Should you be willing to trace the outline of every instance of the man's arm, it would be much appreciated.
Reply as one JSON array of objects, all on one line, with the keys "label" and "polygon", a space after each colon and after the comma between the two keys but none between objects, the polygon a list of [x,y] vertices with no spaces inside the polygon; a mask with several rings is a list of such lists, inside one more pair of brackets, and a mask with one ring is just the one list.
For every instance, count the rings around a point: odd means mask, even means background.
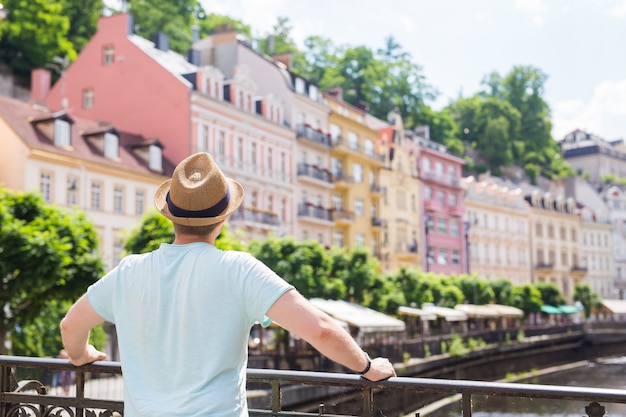
[{"label": "man's arm", "polygon": [[85,294],[78,300],[74,304],[61,322],[60,327],[63,344],[72,364],[78,366],[107,358],[106,354],[95,349],[96,348],[88,343],[90,330],[105,321],[93,308]]},{"label": "man's arm", "polygon": [[[296,290],[289,290],[280,297],[267,312],[267,316],[287,330],[305,340],[328,358],[339,363],[356,372],[362,372],[367,368],[370,360],[366,353],[361,349],[349,333],[344,330],[334,319],[314,306]],[[362,375],[369,380],[376,381],[388,378],[396,375],[392,364],[385,358],[376,358],[370,361],[369,370]]]}]

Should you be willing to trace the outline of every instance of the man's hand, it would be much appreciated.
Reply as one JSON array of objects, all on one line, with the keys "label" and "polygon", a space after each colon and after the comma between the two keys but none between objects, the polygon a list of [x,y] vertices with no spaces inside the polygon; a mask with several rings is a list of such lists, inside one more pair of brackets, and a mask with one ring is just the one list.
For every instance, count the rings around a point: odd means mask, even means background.
[{"label": "man's hand", "polygon": [[88,346],[87,344],[83,353],[80,357],[74,358],[70,357],[70,361],[74,366],[79,366],[97,361],[106,359],[106,354],[103,352],[97,350],[93,345],[89,344]]},{"label": "man's hand", "polygon": [[396,373],[394,368],[390,361],[386,358],[379,357],[371,360],[371,367],[366,373],[361,376],[366,379],[372,381],[378,381],[390,378],[391,377],[395,377]]}]

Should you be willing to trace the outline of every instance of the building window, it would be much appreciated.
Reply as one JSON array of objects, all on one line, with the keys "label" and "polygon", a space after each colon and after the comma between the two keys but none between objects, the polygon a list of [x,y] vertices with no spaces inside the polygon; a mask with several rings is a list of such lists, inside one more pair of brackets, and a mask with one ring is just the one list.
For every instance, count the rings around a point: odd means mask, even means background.
[{"label": "building window", "polygon": [[453,207],[457,205],[457,195],[454,193],[450,193],[448,196],[448,205]]},{"label": "building window", "polygon": [[68,177],[67,182],[67,206],[74,206],[78,205],[78,178],[74,177]]},{"label": "building window", "polygon": [[354,150],[358,149],[358,137],[356,133],[350,131],[349,130],[347,140],[348,138],[348,146],[349,148]]},{"label": "building window", "polygon": [[535,233],[537,237],[542,237],[543,233],[543,229],[541,224],[540,223],[536,223],[538,224],[535,224]]},{"label": "building window", "polygon": [[343,209],[343,200],[342,195],[337,193],[333,193],[332,196],[332,207],[337,211],[342,211]]},{"label": "building window", "polygon": [[365,235],[362,233],[356,233],[355,236],[355,242],[356,246],[361,247],[365,247]]},{"label": "building window", "polygon": [[109,65],[113,65],[115,56],[114,52],[114,48],[112,45],[108,45],[103,47],[103,65],[107,66]]},{"label": "building window", "polygon": [[449,223],[450,229],[450,235],[455,236],[459,236],[459,222],[455,220],[451,220]]},{"label": "building window", "polygon": [[441,265],[447,265],[448,263],[448,250],[445,248],[439,248],[438,253],[437,259],[437,263]]},{"label": "building window", "polygon": [[65,120],[56,119],[54,126],[54,141],[55,145],[60,146],[70,146],[71,141],[70,140],[70,123]]},{"label": "building window", "polygon": [[114,212],[117,213],[123,213],[123,194],[124,192],[122,187],[120,186],[115,186],[114,191]]},{"label": "building window", "polygon": [[88,89],[83,90],[82,103],[83,109],[89,109],[93,108],[94,104],[94,93],[93,89],[90,88]]},{"label": "building window", "polygon": [[406,194],[405,192],[401,190],[397,190],[396,195],[396,207],[401,210],[405,210],[406,208]]},{"label": "building window", "polygon": [[427,263],[430,264],[434,263],[435,257],[435,253],[434,248],[429,246],[427,250]]},{"label": "building window", "polygon": [[459,252],[457,249],[453,249],[451,252],[451,263],[454,265],[459,265],[460,263],[460,257]]},{"label": "building window", "polygon": [[199,130],[200,134],[199,135],[197,144],[197,148],[199,152],[204,152],[208,150],[209,136],[209,128],[207,125],[201,124]]},{"label": "building window", "polygon": [[554,227],[552,225],[548,225],[547,230],[547,232],[548,238],[554,238]]},{"label": "building window", "polygon": [[43,200],[47,203],[52,203],[52,177],[51,173],[47,172],[42,172],[40,175],[40,190]]},{"label": "building window", "polygon": [[364,179],[363,167],[359,164],[354,162],[353,167],[353,173],[354,181],[357,183],[362,183]]},{"label": "building window", "polygon": [[424,196],[425,200],[431,200],[432,198],[432,188],[428,186],[426,186],[424,190]]},{"label": "building window", "polygon": [[335,246],[339,247],[343,247],[344,245],[344,235],[343,231],[339,230],[334,230],[333,233],[333,242]]},{"label": "building window", "polygon": [[566,229],[563,227],[561,227],[560,230],[560,239],[563,240],[567,239],[566,233]]},{"label": "building window", "polygon": [[431,170],[431,163],[429,159],[428,158],[424,158],[423,161],[423,169],[425,173],[429,173]]},{"label": "building window", "polygon": [[439,203],[444,204],[445,204],[445,195],[444,191],[440,190],[438,190],[437,193],[437,199]]},{"label": "building window", "polygon": [[438,233],[445,234],[447,233],[447,220],[444,218],[438,218],[437,223],[437,229]]},{"label": "building window", "polygon": [[92,182],[91,187],[91,209],[96,210],[101,210],[102,192],[101,188],[101,184],[96,182]]},{"label": "building window", "polygon": [[226,136],[224,131],[220,131],[219,133],[219,137],[217,147],[217,154],[220,156],[225,156],[225,140],[226,142],[225,136]]},{"label": "building window", "polygon": [[161,147],[155,145],[151,145],[149,149],[149,167],[154,171],[162,171],[162,151]]},{"label": "building window", "polygon": [[119,137],[113,133],[107,132],[104,136],[104,153],[105,157],[113,159],[119,158]]},{"label": "building window", "polygon": [[360,198],[355,198],[354,205],[355,203],[355,214],[359,216],[364,216],[364,200]]},{"label": "building window", "polygon": [[374,154],[374,144],[372,140],[370,139],[365,139],[364,144],[364,148],[365,154],[369,156],[373,156]]},{"label": "building window", "polygon": [[145,210],[145,192],[141,190],[135,192],[135,212],[136,216],[142,216]]},{"label": "building window", "polygon": [[123,241],[120,239],[115,239],[115,241],[113,247],[113,251],[112,255],[113,257],[112,262],[113,260],[113,266],[117,266],[119,263],[121,259],[123,251]]}]

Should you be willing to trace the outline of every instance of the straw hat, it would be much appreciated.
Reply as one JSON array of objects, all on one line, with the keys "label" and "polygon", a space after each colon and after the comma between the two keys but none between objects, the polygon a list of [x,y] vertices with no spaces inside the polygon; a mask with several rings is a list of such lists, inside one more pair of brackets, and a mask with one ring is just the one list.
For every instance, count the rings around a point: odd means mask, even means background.
[{"label": "straw hat", "polygon": [[186,158],[176,167],[171,179],[167,180],[160,185],[155,195],[154,202],[157,209],[166,217],[174,223],[191,226],[201,226],[215,224],[225,219],[239,207],[243,200],[244,193],[243,188],[237,181],[225,177],[209,153],[197,153]]}]

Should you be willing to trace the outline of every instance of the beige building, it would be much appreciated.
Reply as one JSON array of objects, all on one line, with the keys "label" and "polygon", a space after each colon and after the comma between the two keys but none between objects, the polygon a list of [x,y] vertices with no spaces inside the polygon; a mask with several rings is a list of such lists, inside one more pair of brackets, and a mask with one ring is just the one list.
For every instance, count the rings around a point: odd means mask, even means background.
[{"label": "beige building", "polygon": [[614,272],[615,268],[613,258],[612,226],[608,217],[600,217],[595,213],[585,208],[581,209],[581,231],[582,235],[581,246],[581,263],[576,267],[587,271],[585,281],[591,288],[595,292],[602,298],[617,298],[614,288]]},{"label": "beige building", "polygon": [[469,254],[469,272],[486,279],[507,278],[515,285],[531,283],[529,223],[529,209],[521,189],[494,177],[484,176],[477,180],[474,176],[462,178],[462,185],[465,191],[465,225],[467,234]]},{"label": "beige building", "polygon": [[381,172],[380,177],[381,185],[385,191],[381,206],[381,216],[384,220],[384,226],[382,239],[381,262],[384,271],[393,272],[402,267],[417,270],[422,269],[419,247],[423,247],[421,240],[423,225],[421,218],[419,187],[420,183],[418,177],[416,158],[418,147],[415,143],[406,139],[402,120],[399,114],[393,113],[393,125],[383,130],[383,140],[388,157],[385,167]]},{"label": "beige building", "polygon": [[588,270],[581,265],[581,222],[575,201],[571,198],[565,198],[561,195],[534,189],[525,193],[525,199],[530,205],[530,224],[532,270],[532,277],[533,283],[549,282],[556,284],[567,300],[571,303],[575,286],[584,281]]},{"label": "beige building", "polygon": [[162,157],[161,144],[155,140],[147,141],[143,138],[117,131],[114,126],[73,117],[67,112],[52,113],[42,107],[0,96],[0,138],[4,149],[0,154],[0,186],[19,191],[39,192],[47,203],[70,209],[77,208],[85,212],[98,231],[101,257],[107,269],[116,265],[123,251],[123,242],[129,230],[136,226],[147,208],[153,207],[153,196],[159,184],[172,174],[174,166]]}]

